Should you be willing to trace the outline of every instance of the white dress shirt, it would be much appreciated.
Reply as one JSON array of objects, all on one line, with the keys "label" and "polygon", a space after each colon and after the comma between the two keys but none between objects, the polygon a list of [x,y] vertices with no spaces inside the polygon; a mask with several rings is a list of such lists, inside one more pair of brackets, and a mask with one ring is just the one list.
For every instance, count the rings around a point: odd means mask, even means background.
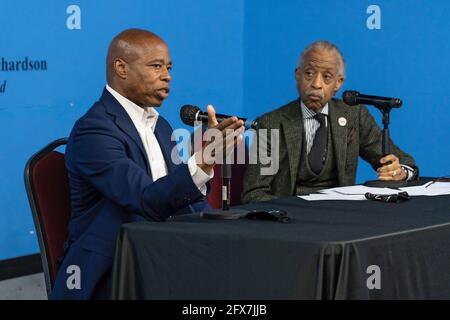
[{"label": "white dress shirt", "polygon": [[[167,165],[164,158],[158,141],[154,133],[159,114],[153,107],[140,107],[113,89],[107,84],[106,88],[125,110],[131,119],[140,137],[148,158],[150,168],[153,180],[155,181],[168,174]],[[194,153],[194,155],[190,157],[187,163],[189,171],[192,177],[194,183],[202,194],[205,195],[207,190],[206,184],[213,176],[213,172],[210,176],[197,166]]]},{"label": "white dress shirt", "polygon": [[[319,121],[314,118],[316,112],[307,108],[301,100],[301,104],[303,120],[307,145],[307,154],[309,154],[312,147],[316,131],[320,126]],[[328,102],[323,108],[320,113],[328,115]],[[325,122],[327,128],[328,126],[328,117],[325,117]]]}]

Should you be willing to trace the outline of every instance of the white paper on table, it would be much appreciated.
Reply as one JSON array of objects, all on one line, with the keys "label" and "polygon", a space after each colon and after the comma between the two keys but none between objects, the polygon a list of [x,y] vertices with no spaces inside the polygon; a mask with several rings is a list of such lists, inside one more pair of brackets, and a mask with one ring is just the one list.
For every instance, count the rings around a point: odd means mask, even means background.
[{"label": "white paper on table", "polygon": [[385,188],[381,188],[369,187],[361,185],[353,185],[355,186],[340,187],[320,190],[319,193],[330,194],[337,193],[347,195],[364,195],[368,192],[374,194],[379,194],[383,195],[390,194],[397,194],[402,191],[395,189]]},{"label": "white paper on table", "polygon": [[298,197],[308,201],[329,200],[366,200],[365,196],[363,195],[347,195],[339,193],[331,193],[327,194],[313,194],[302,196],[298,196]]},{"label": "white paper on table", "polygon": [[411,196],[434,196],[450,194],[450,183],[448,182],[430,182],[420,186],[407,187],[399,188],[403,191],[405,191]]}]

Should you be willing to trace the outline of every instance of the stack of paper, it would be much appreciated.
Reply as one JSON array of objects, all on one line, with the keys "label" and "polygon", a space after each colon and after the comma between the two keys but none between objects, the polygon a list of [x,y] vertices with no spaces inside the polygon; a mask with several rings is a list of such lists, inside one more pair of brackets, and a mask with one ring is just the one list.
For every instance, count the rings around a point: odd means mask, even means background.
[{"label": "stack of paper", "polygon": [[374,194],[396,194],[405,190],[410,196],[427,196],[450,195],[450,182],[430,182],[420,186],[398,188],[401,190],[396,189],[367,187],[368,186],[359,185],[344,187],[340,187],[320,190],[318,194],[312,194],[304,196],[298,196],[301,198],[309,201],[324,200],[366,200],[365,195],[368,192]]},{"label": "stack of paper", "polygon": [[399,188],[403,191],[405,191],[411,196],[432,196],[445,195],[450,194],[450,182],[430,182],[421,186],[407,187]]},{"label": "stack of paper", "polygon": [[366,200],[365,196],[363,195],[347,195],[336,193],[330,194],[332,193],[328,194],[313,194],[302,196],[298,196],[301,198],[308,201],[327,200]]},{"label": "stack of paper", "polygon": [[361,185],[354,185],[356,186],[340,187],[320,190],[318,194],[312,194],[305,196],[298,196],[305,200],[311,201],[322,200],[366,200],[365,195],[368,192],[375,194],[396,194],[400,192],[400,190],[393,189],[387,188],[379,188],[369,187]]},{"label": "stack of paper", "polygon": [[337,193],[345,195],[365,195],[367,192],[375,194],[396,194],[400,192],[400,191],[396,189],[386,188],[381,188],[369,187],[361,185],[353,185],[355,186],[340,187],[328,189],[324,189],[319,191],[321,193],[328,194],[332,194]]}]

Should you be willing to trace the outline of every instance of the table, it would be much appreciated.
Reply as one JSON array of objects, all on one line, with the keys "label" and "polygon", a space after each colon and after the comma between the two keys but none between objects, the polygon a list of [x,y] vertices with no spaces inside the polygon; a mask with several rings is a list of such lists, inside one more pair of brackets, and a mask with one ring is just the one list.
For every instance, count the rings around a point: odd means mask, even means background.
[{"label": "table", "polygon": [[177,217],[174,221],[160,222],[142,222],[123,225],[118,239],[113,274],[113,299],[324,299],[450,299],[450,196],[416,197],[401,203],[386,203],[371,201],[327,201],[309,202],[296,197],[292,197],[240,206],[249,209],[281,209],[287,211],[292,219],[290,224],[260,220],[219,220],[203,219],[197,214]]}]

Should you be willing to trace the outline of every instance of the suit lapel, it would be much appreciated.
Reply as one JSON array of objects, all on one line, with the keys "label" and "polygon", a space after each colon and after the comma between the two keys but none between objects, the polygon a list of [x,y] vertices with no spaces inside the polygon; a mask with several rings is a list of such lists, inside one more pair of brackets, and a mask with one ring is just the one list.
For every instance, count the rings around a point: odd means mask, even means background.
[{"label": "suit lapel", "polygon": [[349,121],[347,113],[343,107],[338,105],[334,99],[329,102],[329,112],[330,124],[333,147],[335,154],[338,174],[338,178],[340,182],[344,181],[345,173],[345,169],[347,150],[347,133],[348,129]]},{"label": "suit lapel", "polygon": [[[289,160],[289,164],[291,176],[291,190],[294,190],[297,178],[298,170],[300,162],[301,151],[303,140],[303,122],[300,103],[300,100],[296,100],[290,104],[288,108],[282,116],[284,117],[284,121],[282,122],[282,126],[285,140],[286,140],[287,151]],[[268,136],[270,133],[268,131]]]},{"label": "suit lapel", "polygon": [[[175,142],[171,140],[172,130],[166,121],[159,115],[154,132],[159,144],[165,161],[167,166],[168,173],[173,172],[177,165],[172,160],[172,149],[176,146]],[[177,152],[174,156],[178,156]]]},{"label": "suit lapel", "polygon": [[106,112],[113,116],[115,124],[124,132],[131,138],[138,147],[141,153],[144,158],[147,172],[151,176],[151,171],[149,167],[149,161],[140,137],[132,121],[128,115],[125,110],[115,98],[105,88],[102,95],[101,100],[106,107]]}]

